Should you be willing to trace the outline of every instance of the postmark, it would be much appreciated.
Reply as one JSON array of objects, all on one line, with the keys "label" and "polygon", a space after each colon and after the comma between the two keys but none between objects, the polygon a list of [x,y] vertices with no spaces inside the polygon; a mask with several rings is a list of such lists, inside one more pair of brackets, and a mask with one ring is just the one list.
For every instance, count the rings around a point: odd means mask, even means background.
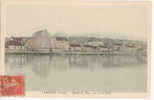
[{"label": "postmark", "polygon": [[24,77],[22,76],[0,76],[0,95],[3,96],[24,96]]}]

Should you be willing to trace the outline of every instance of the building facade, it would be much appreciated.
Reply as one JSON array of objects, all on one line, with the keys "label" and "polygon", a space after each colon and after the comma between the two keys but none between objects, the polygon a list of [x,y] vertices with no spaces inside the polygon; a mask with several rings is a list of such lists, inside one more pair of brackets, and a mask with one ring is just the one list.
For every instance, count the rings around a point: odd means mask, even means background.
[{"label": "building facade", "polygon": [[35,32],[32,37],[32,38],[27,41],[25,45],[25,47],[27,50],[42,51],[48,51],[52,50],[51,46],[50,35],[47,30],[42,30]]}]

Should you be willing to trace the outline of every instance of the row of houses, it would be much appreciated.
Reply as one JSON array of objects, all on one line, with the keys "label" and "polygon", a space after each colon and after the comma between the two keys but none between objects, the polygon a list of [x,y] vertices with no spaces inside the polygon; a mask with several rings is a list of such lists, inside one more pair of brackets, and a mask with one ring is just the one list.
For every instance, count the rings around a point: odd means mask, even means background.
[{"label": "row of houses", "polygon": [[30,37],[9,37],[11,38],[6,38],[5,41],[5,48],[10,49],[25,49],[25,45],[26,41],[30,39]]},{"label": "row of houses", "polygon": [[140,49],[146,49],[146,43],[139,41],[120,40],[115,39],[117,40],[107,38],[103,38],[87,37],[71,37],[57,36],[53,36],[51,37],[49,32],[46,30],[41,30],[36,32],[31,36],[33,37],[13,37],[7,38],[5,44],[5,48],[11,50],[22,50],[37,51],[41,50],[46,51],[130,51]]}]

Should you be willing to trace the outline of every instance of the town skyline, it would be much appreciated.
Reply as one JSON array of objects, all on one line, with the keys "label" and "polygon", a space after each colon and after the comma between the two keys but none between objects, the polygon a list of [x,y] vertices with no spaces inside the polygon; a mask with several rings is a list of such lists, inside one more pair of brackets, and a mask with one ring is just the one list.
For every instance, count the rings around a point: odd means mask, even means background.
[{"label": "town skyline", "polygon": [[136,55],[140,54],[142,55],[146,55],[146,42],[140,41],[136,41],[121,39],[102,38],[90,37],[76,37],[70,36],[72,37],[60,36],[50,36],[50,34],[46,29],[44,30],[40,30],[36,32],[30,37],[14,37],[6,38],[5,43],[6,54],[7,53],[14,53],[18,52],[19,53],[23,52],[24,53],[28,52],[35,53],[41,52],[46,53],[65,53],[69,54],[73,53],[88,54],[98,54],[96,53],[102,54],[106,54],[110,55],[117,54],[121,55],[125,54],[130,55]]}]

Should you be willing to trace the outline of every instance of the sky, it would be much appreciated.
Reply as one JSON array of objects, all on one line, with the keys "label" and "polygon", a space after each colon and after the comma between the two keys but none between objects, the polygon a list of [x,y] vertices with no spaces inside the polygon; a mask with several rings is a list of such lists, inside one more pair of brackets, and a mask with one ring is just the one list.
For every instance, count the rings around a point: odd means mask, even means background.
[{"label": "sky", "polygon": [[78,5],[74,6],[70,5],[56,5],[58,6],[52,5],[28,5],[24,4],[26,5],[8,5],[7,7],[6,18],[6,36],[32,36],[33,33],[39,30],[46,29],[50,32],[51,35],[58,34],[64,34],[78,36],[98,36],[114,38],[130,39],[137,40],[146,40],[147,36],[147,18],[148,20],[147,8],[142,6],[119,6],[115,5],[109,6],[97,5]]}]

